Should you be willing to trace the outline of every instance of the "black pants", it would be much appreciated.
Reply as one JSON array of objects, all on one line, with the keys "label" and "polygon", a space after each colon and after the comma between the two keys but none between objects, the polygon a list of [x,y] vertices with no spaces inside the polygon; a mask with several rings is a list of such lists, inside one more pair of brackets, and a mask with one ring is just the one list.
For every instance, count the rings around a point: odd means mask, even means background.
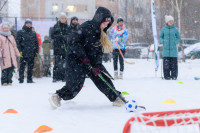
[{"label": "black pants", "polygon": [[178,68],[177,57],[163,57],[163,66],[164,78],[167,79],[172,79],[170,78],[174,79],[177,79],[178,75]]},{"label": "black pants", "polygon": [[28,80],[32,80],[32,75],[34,64],[34,57],[24,57],[20,59],[20,63],[19,76],[19,81],[24,81],[24,73],[26,65],[26,62],[28,64],[27,79]]},{"label": "black pants", "polygon": [[[113,59],[114,71],[118,71],[118,60],[119,58],[120,67],[120,71],[123,72],[124,70],[124,60],[120,53],[118,49],[114,49],[113,52]],[[125,55],[125,49],[121,49],[122,54]]]},{"label": "black pants", "polygon": [[55,62],[53,70],[53,79],[58,80],[65,80],[65,66],[66,62],[65,64],[66,60],[66,56],[62,55],[56,55],[54,56]]},{"label": "black pants", "polygon": [[8,83],[6,84],[11,83],[12,83],[12,80],[14,68],[12,65],[12,67],[2,70],[1,81],[2,86],[4,83]]},{"label": "black pants", "polygon": [[[64,100],[68,100],[72,99],[79,93],[83,86],[85,80],[86,74],[87,74],[97,87],[101,92],[105,94],[105,95],[110,101],[114,101],[117,97],[117,95],[108,87],[106,83],[102,81],[102,79],[97,76],[94,76],[91,71],[87,70],[88,69],[82,66],[76,65],[77,66],[72,66],[74,67],[70,69],[70,67],[66,72],[66,85],[62,88],[61,89],[56,91],[57,94]],[[115,88],[112,82],[108,77],[103,74],[102,73],[103,78],[115,89]],[[102,67],[100,67],[101,71],[108,73],[102,64]],[[116,90],[119,94],[121,94],[120,92]],[[96,95],[95,93],[94,95]],[[89,95],[88,96],[89,98]]]}]

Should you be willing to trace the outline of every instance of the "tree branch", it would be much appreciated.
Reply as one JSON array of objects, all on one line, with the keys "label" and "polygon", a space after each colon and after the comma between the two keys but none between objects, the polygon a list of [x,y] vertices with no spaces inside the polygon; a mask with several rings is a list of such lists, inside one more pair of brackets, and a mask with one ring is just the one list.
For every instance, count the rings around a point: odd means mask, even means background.
[{"label": "tree branch", "polygon": [[181,0],[180,7],[180,13],[182,9],[182,6],[183,0]]},{"label": "tree branch", "polygon": [[0,11],[1,11],[8,1],[9,0],[6,0],[3,5],[0,9]]},{"label": "tree branch", "polygon": [[175,9],[178,11],[178,9],[176,5],[174,4],[173,0],[170,0],[170,3],[173,7]]}]

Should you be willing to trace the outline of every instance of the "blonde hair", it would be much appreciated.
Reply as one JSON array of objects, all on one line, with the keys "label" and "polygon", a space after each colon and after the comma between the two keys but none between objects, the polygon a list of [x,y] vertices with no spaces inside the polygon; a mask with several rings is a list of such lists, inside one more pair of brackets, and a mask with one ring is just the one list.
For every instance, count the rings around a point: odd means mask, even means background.
[{"label": "blonde hair", "polygon": [[101,29],[101,33],[100,42],[103,47],[103,51],[104,50],[111,52],[113,51],[113,49],[110,41],[109,41],[107,36],[103,30],[104,29]]}]

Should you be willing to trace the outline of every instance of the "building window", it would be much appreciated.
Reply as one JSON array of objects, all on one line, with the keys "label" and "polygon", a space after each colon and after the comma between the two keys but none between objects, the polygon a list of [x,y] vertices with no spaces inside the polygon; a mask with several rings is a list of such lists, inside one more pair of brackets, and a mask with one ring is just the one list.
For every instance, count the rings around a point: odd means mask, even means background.
[{"label": "building window", "polygon": [[88,11],[88,7],[89,6],[85,5],[85,11]]},{"label": "building window", "polygon": [[100,6],[95,6],[96,9],[100,8],[98,7]]},{"label": "building window", "polygon": [[76,12],[76,7],[73,5],[67,5],[66,7],[66,11],[69,12]]},{"label": "building window", "polygon": [[56,4],[53,4],[52,7],[52,11],[54,12],[58,12],[59,8],[60,7]]},{"label": "building window", "polygon": [[116,0],[109,0],[110,2],[114,2]]}]

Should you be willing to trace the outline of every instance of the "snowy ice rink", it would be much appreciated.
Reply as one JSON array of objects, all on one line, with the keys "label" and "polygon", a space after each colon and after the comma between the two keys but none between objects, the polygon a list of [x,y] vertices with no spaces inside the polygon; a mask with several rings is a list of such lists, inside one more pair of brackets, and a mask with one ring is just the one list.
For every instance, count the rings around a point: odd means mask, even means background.
[{"label": "snowy ice rink", "polygon": [[[71,101],[62,101],[62,106],[56,110],[51,109],[48,101],[49,93],[52,93],[61,88],[65,84],[62,82],[56,83],[52,83],[52,78],[34,79],[35,84],[19,84],[15,76],[13,86],[5,87],[0,86],[0,133],[33,133],[40,125],[46,125],[54,129],[50,133],[122,133],[124,125],[129,118],[135,114],[133,113],[127,113],[124,107],[113,107],[111,103],[94,85],[90,79],[86,79],[85,86],[76,98]],[[135,62],[135,65],[131,65],[125,64],[124,80],[118,80],[114,81],[116,88],[121,91],[126,91],[131,94],[125,98],[135,99],[138,103],[140,105],[146,106],[147,112],[156,111],[200,108],[200,81],[193,80],[195,76],[200,76],[200,60],[189,60],[185,63],[179,63],[179,75],[177,81],[167,81],[160,78],[161,77],[160,68],[155,78],[154,65],[154,60],[146,61],[148,60],[130,60]],[[19,114],[3,114],[4,111],[11,108],[17,110]],[[113,66],[110,62],[105,64],[105,65],[109,72],[113,75]],[[168,99],[173,99],[177,103],[171,104],[162,103]]]}]

